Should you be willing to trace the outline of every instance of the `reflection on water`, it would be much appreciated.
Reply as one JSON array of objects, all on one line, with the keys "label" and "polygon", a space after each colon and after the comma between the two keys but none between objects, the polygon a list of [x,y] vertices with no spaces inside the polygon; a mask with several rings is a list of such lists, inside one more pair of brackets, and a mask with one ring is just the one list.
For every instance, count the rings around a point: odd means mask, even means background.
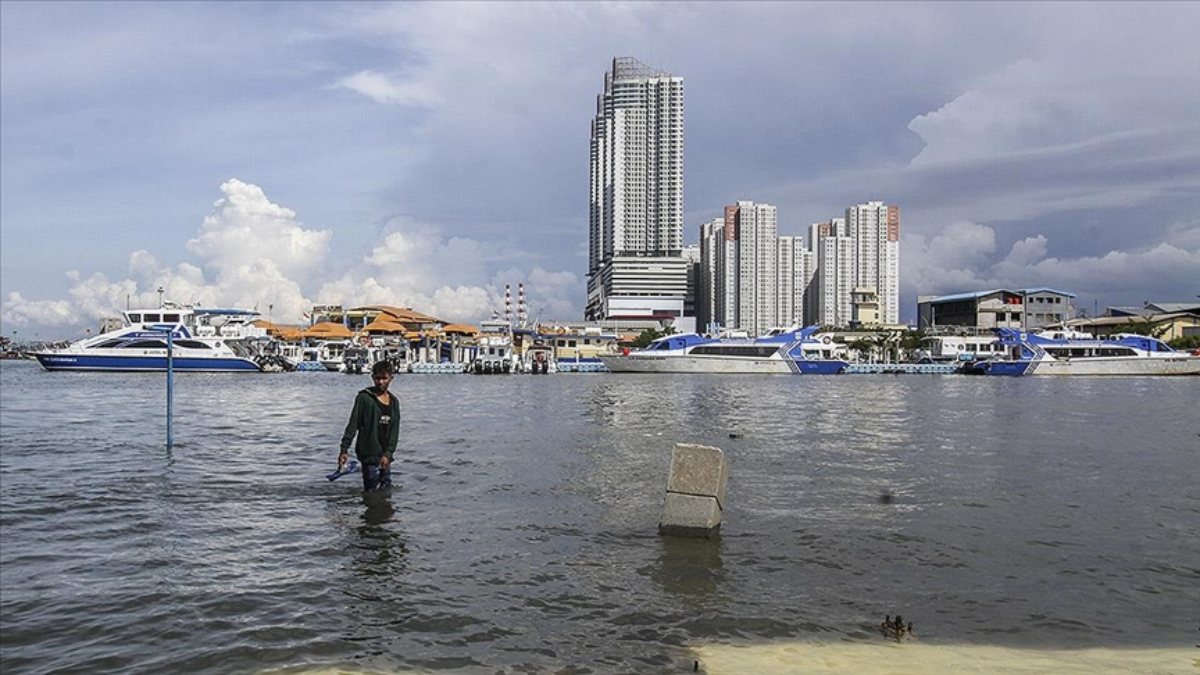
[{"label": "reflection on water", "polygon": [[725,578],[722,554],[722,541],[719,534],[711,538],[660,537],[658,544],[659,555],[657,561],[646,570],[651,578],[663,592],[679,598],[688,608],[705,609],[721,604],[716,597]]},{"label": "reflection on water", "polygon": [[[482,378],[402,376],[392,385],[403,406],[404,433],[392,491],[363,495],[356,480],[325,481],[350,402],[367,379],[322,373],[257,376],[190,375],[176,379],[176,449],[164,450],[162,377],[46,373],[22,363],[0,364],[0,647],[5,671],[237,672],[270,669],[646,672],[689,669],[698,654],[707,672],[738,672],[738,662],[787,671],[826,662],[868,672],[875,663],[913,670],[960,653],[959,670],[996,657],[1006,670],[1071,663],[1064,650],[1142,671],[1161,654],[1177,656],[1195,642],[1194,608],[1200,605],[1200,503],[1194,487],[1200,463],[1195,412],[1200,378],[1023,380],[1018,378],[854,377],[559,376]],[[731,466],[722,534],[711,540],[658,537],[671,447],[677,441],[719,446]],[[918,641],[888,644],[874,628],[886,613],[916,621]]]},{"label": "reflection on water", "polygon": [[350,545],[353,550],[353,569],[357,578],[377,583],[377,577],[389,578],[403,573],[407,565],[407,543],[396,525],[392,524],[396,511],[389,491],[376,491],[361,494],[362,507],[361,524],[354,528],[356,535]]}]

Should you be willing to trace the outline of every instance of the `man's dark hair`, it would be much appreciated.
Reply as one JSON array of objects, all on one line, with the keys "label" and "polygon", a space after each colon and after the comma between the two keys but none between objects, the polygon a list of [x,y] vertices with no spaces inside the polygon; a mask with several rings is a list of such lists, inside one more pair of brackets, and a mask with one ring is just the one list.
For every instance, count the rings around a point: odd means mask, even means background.
[{"label": "man's dark hair", "polygon": [[372,372],[373,376],[387,375],[391,376],[394,375],[394,369],[392,363],[386,360],[382,360],[375,363],[372,368]]}]

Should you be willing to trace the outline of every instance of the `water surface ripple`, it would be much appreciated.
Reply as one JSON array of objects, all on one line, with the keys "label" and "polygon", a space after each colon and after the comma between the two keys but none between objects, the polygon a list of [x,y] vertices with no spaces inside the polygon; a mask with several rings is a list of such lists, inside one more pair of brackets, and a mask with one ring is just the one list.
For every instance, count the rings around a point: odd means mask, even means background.
[{"label": "water surface ripple", "polygon": [[[400,376],[394,383],[404,411],[397,486],[391,494],[361,495],[356,477],[326,482],[353,394],[368,378],[324,373],[178,376],[174,449],[165,449],[163,375],[51,374],[23,361],[0,366],[0,659],[6,672],[235,672],[313,668],[448,670],[467,672],[651,672],[690,668],[693,647],[789,640],[832,643],[880,641],[872,626],[896,611],[917,622],[922,643],[1056,648],[1192,646],[1200,598],[1200,379],[1022,379],[915,376],[777,377],[562,375],[543,377]],[[710,542],[657,536],[671,445],[684,440],[724,448],[732,469],[723,534]]]}]

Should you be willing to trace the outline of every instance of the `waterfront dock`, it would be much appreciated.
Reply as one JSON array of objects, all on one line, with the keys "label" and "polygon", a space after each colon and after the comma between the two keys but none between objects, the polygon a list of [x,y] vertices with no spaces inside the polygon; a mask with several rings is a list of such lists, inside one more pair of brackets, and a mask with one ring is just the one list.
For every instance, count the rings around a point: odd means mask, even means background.
[{"label": "waterfront dock", "polygon": [[953,363],[932,363],[928,364],[914,363],[849,363],[845,370],[845,374],[931,374],[944,375],[960,373],[959,364]]}]

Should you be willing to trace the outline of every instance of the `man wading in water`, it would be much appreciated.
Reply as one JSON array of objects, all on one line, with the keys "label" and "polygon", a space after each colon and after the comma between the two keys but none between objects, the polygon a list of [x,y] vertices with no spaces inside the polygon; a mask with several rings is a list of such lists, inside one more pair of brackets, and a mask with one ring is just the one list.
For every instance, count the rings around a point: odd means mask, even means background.
[{"label": "man wading in water", "polygon": [[348,460],[348,449],[356,434],[355,453],[361,465],[364,490],[371,491],[391,486],[391,465],[399,434],[399,420],[400,410],[398,400],[387,391],[394,374],[391,362],[381,361],[374,364],[372,371],[374,386],[363,389],[357,394],[350,417],[341,440],[338,458],[338,469],[342,470]]}]

